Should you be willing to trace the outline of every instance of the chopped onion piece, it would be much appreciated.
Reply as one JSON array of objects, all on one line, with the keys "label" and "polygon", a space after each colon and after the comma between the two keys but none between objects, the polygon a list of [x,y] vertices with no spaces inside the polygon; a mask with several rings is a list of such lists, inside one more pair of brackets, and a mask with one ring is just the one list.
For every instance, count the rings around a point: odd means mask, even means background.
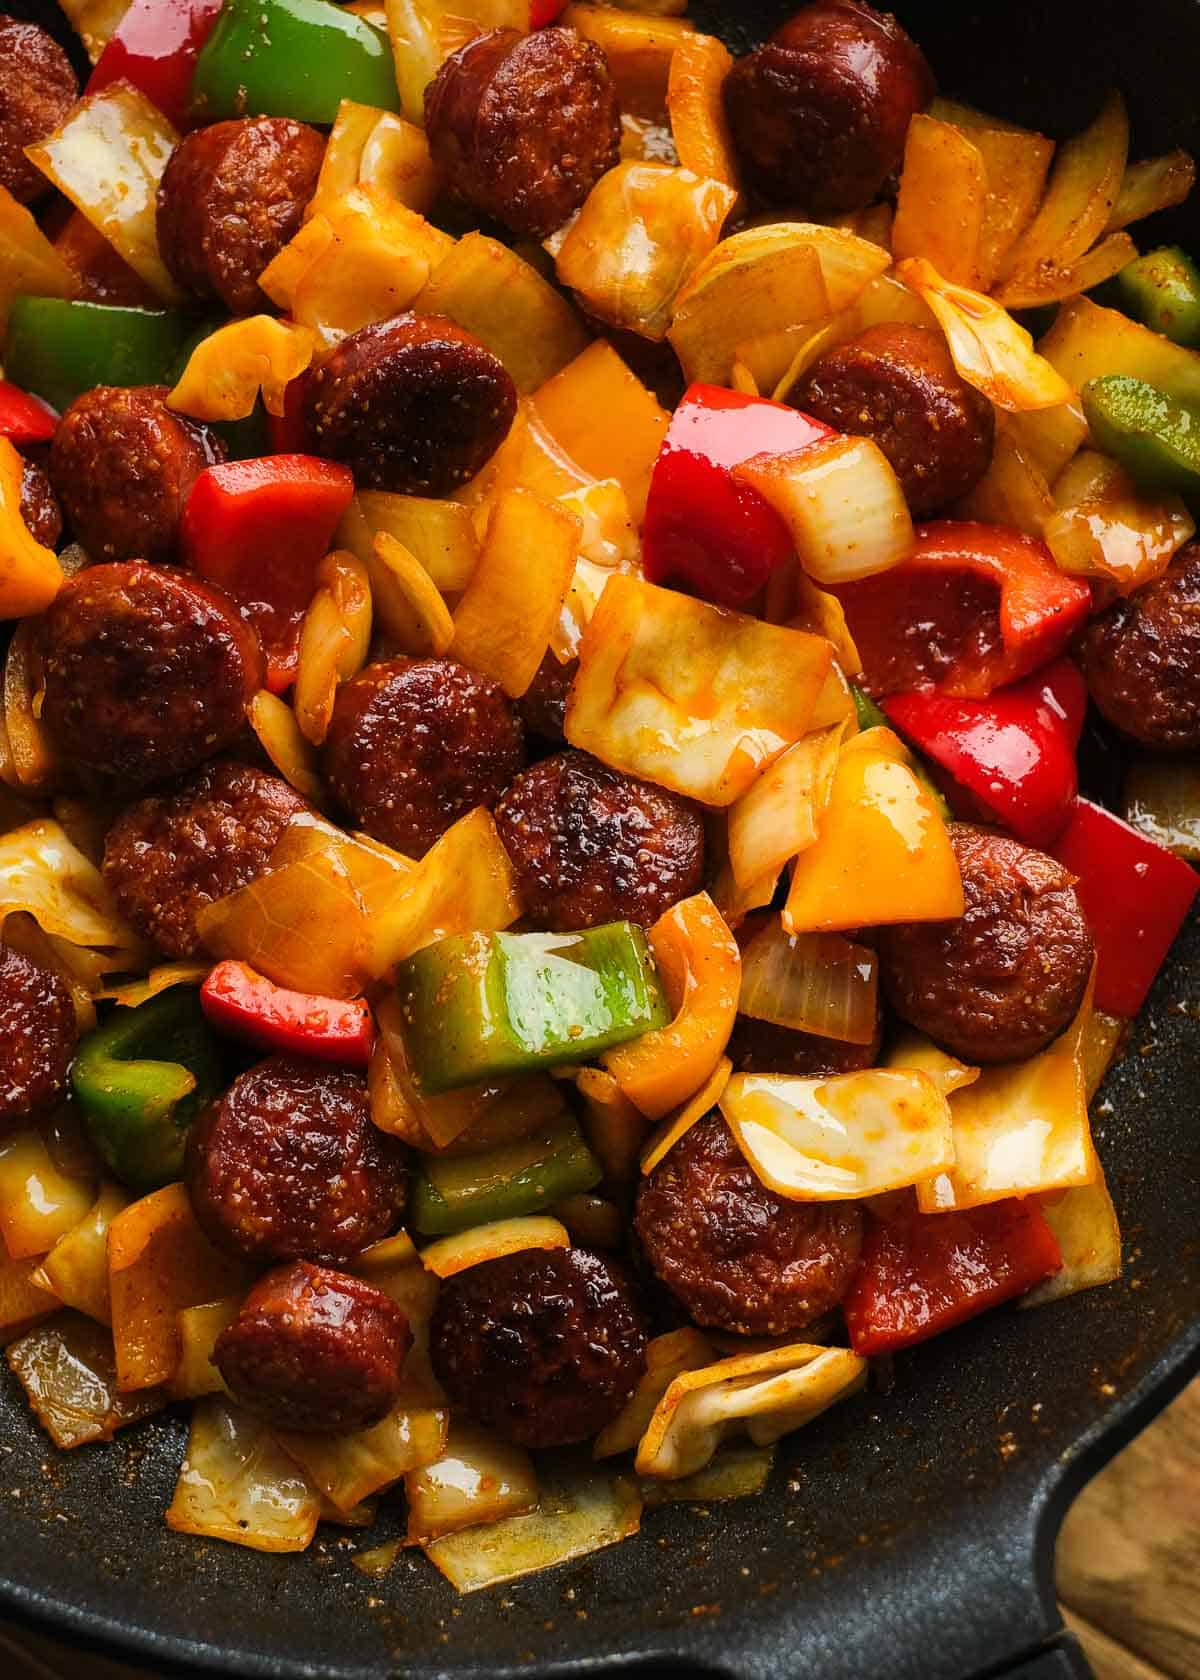
[{"label": "chopped onion piece", "polygon": [[7,1348],[8,1364],[23,1386],[33,1411],[57,1447],[67,1450],[98,1440],[110,1440],[117,1430],[160,1409],[167,1399],[159,1389],[131,1395],[118,1393],[111,1337],[105,1328],[89,1319],[70,1312],[57,1316],[53,1323],[33,1329]]},{"label": "chopped onion piece", "polygon": [[617,1417],[602,1430],[593,1443],[593,1457],[601,1459],[634,1449],[647,1430],[659,1402],[677,1376],[685,1372],[712,1365],[713,1347],[698,1329],[688,1326],[682,1329],[654,1337],[647,1343],[644,1369],[633,1394]]},{"label": "chopped onion piece", "polygon": [[964,285],[979,285],[981,276],[981,240],[986,216],[988,181],[983,154],[972,138],[953,125],[925,112],[912,117],[907,136],[891,244],[896,259],[925,255],[948,280]]},{"label": "chopped onion piece", "polygon": [[113,1001],[124,1007],[135,1008],[166,991],[180,985],[199,986],[212,968],[211,962],[180,960],[180,961],[155,965],[143,978],[104,987],[96,992],[97,999]]},{"label": "chopped onion piece", "polygon": [[113,1221],[129,1204],[131,1198],[124,1188],[115,1184],[104,1184],[90,1211],[58,1239],[33,1275],[38,1286],[52,1292],[59,1301],[106,1326],[112,1325],[107,1250],[108,1231]]},{"label": "chopped onion piece", "polygon": [[642,1481],[642,1495],[647,1507],[683,1502],[714,1503],[756,1495],[763,1491],[774,1466],[775,1446],[736,1445],[718,1452],[708,1464],[689,1476],[675,1480],[647,1478]]},{"label": "chopped onion piece", "polygon": [[176,1315],[181,1351],[180,1360],[170,1384],[171,1396],[177,1399],[192,1399],[224,1391],[223,1380],[211,1358],[217,1338],[237,1317],[241,1304],[241,1297],[233,1296],[222,1300],[182,1309]]},{"label": "chopped onion piece", "polygon": [[617,1185],[631,1184],[637,1176],[639,1152],[649,1128],[648,1120],[625,1094],[612,1074],[603,1068],[584,1067],[575,1074],[576,1087],[584,1102],[583,1127],[587,1143],[603,1166],[606,1180]]},{"label": "chopped onion piece", "polygon": [[770,625],[619,574],[609,580],[582,641],[579,669],[567,704],[566,739],[615,767],[706,803],[722,807],[735,803],[765,767],[804,735],[831,665],[832,651],[825,638]]},{"label": "chopped onion piece", "polygon": [[954,1092],[974,1083],[979,1079],[981,1070],[962,1062],[937,1046],[925,1036],[910,1028],[903,1028],[893,1040],[886,1059],[886,1067],[916,1071],[927,1076],[944,1097],[950,1097]]},{"label": "chopped onion piece", "polygon": [[836,934],[787,934],[777,917],[772,917],[764,929],[755,935],[743,952],[739,1013],[797,1031],[854,1044],[868,1045],[875,1036],[878,1023],[878,962],[874,951]]},{"label": "chopped onion piece", "polygon": [[200,421],[234,421],[250,416],[260,395],[268,413],[280,417],[284,411],[284,395],[287,385],[306,371],[313,357],[314,337],[308,328],[261,314],[232,321],[205,337],[194,349],[181,376],[166,400],[169,407]]},{"label": "chopped onion piece", "polygon": [[412,123],[423,127],[425,90],[440,68],[443,56],[438,27],[441,5],[435,7],[426,0],[385,0],[387,28],[392,47],[397,83],[403,115]]},{"label": "chopped onion piece", "polygon": [[1045,1197],[1040,1207],[1060,1246],[1063,1262],[1062,1269],[1022,1297],[1017,1304],[1022,1308],[1040,1305],[1115,1281],[1122,1272],[1122,1243],[1119,1222],[1102,1169],[1098,1166],[1093,1182],[1067,1190],[1061,1197]]},{"label": "chopped onion piece", "polygon": [[744,1431],[757,1447],[772,1444],[784,1434],[803,1426],[830,1406],[864,1385],[868,1361],[842,1348],[832,1349],[813,1344],[796,1344],[770,1352],[726,1360],[676,1377],[665,1392],[639,1445],[635,1466],[639,1476],[677,1479],[692,1475],[708,1464],[723,1440]]},{"label": "chopped onion piece", "polygon": [[1042,536],[1061,570],[1109,584],[1121,595],[1132,593],[1164,572],[1176,552],[1195,534],[1195,522],[1180,496],[1166,493],[1151,497],[1140,495],[1132,479],[1115,462],[1093,450],[1083,449],[1065,466],[1055,486],[1054,507],[1042,526]]},{"label": "chopped onion piece", "polygon": [[579,1558],[632,1536],[640,1528],[641,1498],[632,1477],[584,1471],[560,1476],[543,1483],[539,1508],[525,1515],[506,1518],[430,1542],[422,1549],[458,1591],[469,1592],[493,1586]]},{"label": "chopped onion piece", "polygon": [[735,881],[743,890],[768,877],[777,878],[784,865],[817,840],[819,824],[830,795],[847,721],[808,733],[771,765],[728,811],[728,857]]},{"label": "chopped onion piece", "polygon": [[0,1337],[5,1341],[20,1335],[36,1323],[61,1311],[62,1302],[56,1296],[49,1294],[36,1281],[40,1269],[37,1261],[9,1259],[0,1248]]},{"label": "chopped onion piece", "polygon": [[568,1232],[558,1219],[547,1216],[525,1216],[490,1222],[437,1240],[421,1251],[421,1263],[439,1278],[447,1278],[471,1267],[526,1250],[545,1250],[568,1247],[571,1243]]},{"label": "chopped onion piece", "polygon": [[267,1427],[222,1397],[201,1399],[193,1408],[188,1443],[172,1503],[166,1513],[167,1526],[178,1532],[221,1539],[264,1552],[296,1552],[307,1548],[315,1533],[321,1510],[321,1498],[289,1455],[277,1444]]},{"label": "chopped onion piece", "polygon": [[61,0],[60,8],[80,37],[92,64],[97,62],[128,9],[130,0]]},{"label": "chopped onion piece", "polygon": [[1119,189],[1105,228],[1105,232],[1117,231],[1145,217],[1184,202],[1190,194],[1195,181],[1195,164],[1191,155],[1180,148],[1167,154],[1126,165]]},{"label": "chopped onion piece", "polygon": [[946,336],[950,353],[959,374],[1001,409],[1023,411],[1055,407],[1073,400],[1075,391],[1045,357],[1034,351],[1032,337],[998,304],[976,291],[949,283],[925,258],[909,258],[897,265],[897,276],[919,294],[935,315]]},{"label": "chopped onion piece", "polygon": [[441,1285],[435,1276],[410,1259],[389,1260],[369,1250],[356,1259],[348,1269],[365,1277],[399,1306],[407,1319],[413,1340],[404,1368],[402,1400],[409,1408],[421,1412],[445,1408],[446,1397],[431,1368],[429,1353],[430,1323]]},{"label": "chopped onion piece", "polygon": [[651,1134],[642,1152],[640,1163],[643,1175],[651,1173],[666,1155],[696,1123],[716,1106],[732,1073],[732,1064],[727,1057],[722,1057],[706,1082],[674,1115],[668,1115]]},{"label": "chopped onion piece", "polygon": [[338,685],[356,675],[366,662],[372,627],[372,580],[365,565],[347,550],[337,550],[323,557],[316,572],[317,586],[303,618],[293,700],[294,716],[303,735],[314,747],[322,745],[330,722]]},{"label": "chopped onion piece", "polygon": [[[375,539],[384,532],[414,557],[439,592],[456,593],[465,588],[477,563],[479,547],[471,510],[459,502],[365,490],[358,492],[339,527],[335,540],[352,550],[368,567],[376,554]],[[376,600],[382,628],[390,635],[394,634],[386,615],[386,603]]]},{"label": "chopped onion piece", "polygon": [[405,1490],[408,1507],[407,1544],[423,1544],[467,1528],[495,1522],[536,1509],[539,1497],[537,1477],[530,1454],[522,1447],[498,1439],[467,1420],[454,1419],[442,1456],[435,1461],[405,1474]]},{"label": "chopped onion piece", "polygon": [[305,210],[304,219],[321,212],[358,184],[375,184],[393,198],[424,215],[431,209],[438,190],[438,179],[422,129],[394,113],[343,98],[328,139],[316,191]]},{"label": "chopped onion piece", "polygon": [[1045,475],[1027,453],[1017,438],[1002,426],[997,430],[991,460],[985,473],[968,494],[955,504],[956,517],[992,524],[1007,525],[1035,538],[1042,536],[1046,521],[1054,514],[1054,506]]},{"label": "chopped onion piece", "polygon": [[1181,758],[1160,759],[1138,756],[1127,771],[1123,789],[1123,814],[1126,821],[1149,839],[1193,863],[1200,862],[1200,763],[1193,759]]},{"label": "chopped onion piece", "polygon": [[95,1198],[95,1187],[91,1182],[67,1176],[56,1167],[40,1133],[28,1128],[0,1139],[0,1231],[9,1257],[16,1260],[46,1254],[59,1240],[89,1214]]},{"label": "chopped onion piece", "polygon": [[1053,408],[1006,415],[1004,427],[1049,484],[1054,486],[1060,474],[1076,455],[1087,438],[1088,428],[1081,404],[1076,400]]},{"label": "chopped onion piece", "polygon": [[1084,1049],[1093,1005],[1094,973],[1073,1024],[1043,1052],[1026,1060],[983,1068],[978,1080],[954,1093],[949,1102],[953,1123],[953,1160],[946,1170],[918,1186],[918,1204],[922,1212],[933,1213],[974,1207],[1015,1196],[1071,1188],[1093,1182],[1099,1170],[1088,1121]]},{"label": "chopped onion piece", "polygon": [[255,693],[247,709],[247,718],[260,744],[274,766],[289,784],[315,805],[323,803],[324,793],[315,754],[301,732],[293,710],[284,700],[264,689]]},{"label": "chopped onion piece", "polygon": [[0,922],[11,913],[22,911],[29,913],[48,936],[64,939],[75,945],[107,948],[115,954],[110,968],[142,969],[147,966],[141,942],[122,920],[99,871],[69,839],[61,824],[46,818],[38,818],[0,837]]},{"label": "chopped onion piece", "polygon": [[309,1482],[339,1510],[347,1512],[372,1495],[394,1485],[405,1473],[436,1461],[445,1451],[448,1414],[444,1409],[421,1406],[405,1396],[381,1422],[367,1429],[339,1435],[322,1435],[280,1430],[274,1432],[279,1443],[300,1466]]},{"label": "chopped onion piece", "polygon": [[735,1075],[726,1087],[719,1105],[749,1165],[768,1188],[789,1200],[853,1200],[928,1181],[951,1167],[955,1159],[950,1106],[930,1077],[914,1070],[868,1069],[823,1079],[778,1075]]},{"label": "chopped onion piece", "polygon": [[[29,618],[16,625],[4,659],[3,684],[0,714],[7,737],[11,770],[7,778],[29,796],[47,793],[61,777],[61,769],[48,733],[40,718],[41,695],[44,691],[41,657],[37,651],[37,620]],[[26,531],[23,524],[16,531],[17,552],[0,550],[0,573],[3,579],[0,607],[6,619],[25,612],[35,612],[49,604],[63,580],[60,566],[49,549],[31,560],[41,579],[35,584],[27,566]],[[7,500],[10,488],[23,477],[23,466],[11,462],[14,477],[10,478],[8,454],[17,455],[5,439],[0,447],[0,476],[6,480],[0,493],[0,508]],[[27,578],[35,592],[27,592],[19,580]]]}]

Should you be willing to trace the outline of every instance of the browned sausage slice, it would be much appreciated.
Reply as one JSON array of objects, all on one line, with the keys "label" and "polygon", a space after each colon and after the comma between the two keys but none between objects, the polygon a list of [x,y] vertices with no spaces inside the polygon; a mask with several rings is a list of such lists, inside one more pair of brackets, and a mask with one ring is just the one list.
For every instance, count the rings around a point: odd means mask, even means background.
[{"label": "browned sausage slice", "polygon": [[819,0],[797,12],[759,49],[737,62],[724,84],[725,107],[747,183],[769,205],[797,207],[809,215],[834,215],[868,206],[901,163],[909,121],[933,96],[933,79],[922,53],[893,16],[878,12],[861,0]]},{"label": "browned sausage slice", "polygon": [[530,733],[546,741],[565,744],[564,725],[567,700],[578,666],[577,659],[563,664],[552,651],[547,651],[529,688],[517,703],[522,722]]},{"label": "browned sausage slice", "polygon": [[1179,551],[1164,574],[1129,597],[1115,602],[1091,623],[1082,642],[1082,663],[1091,698],[1106,718],[1128,736],[1164,752],[1200,749],[1200,543],[1190,543]]},{"label": "browned sausage slice", "polygon": [[648,927],[673,904],[699,890],[703,880],[704,830],[698,810],[678,795],[615,771],[584,752],[570,750],[539,762],[516,778],[496,808],[497,828],[514,864],[527,914],[540,926],[560,932],[627,919]]},{"label": "browned sausage slice", "polygon": [[217,1339],[212,1358],[235,1402],[279,1428],[316,1433],[340,1433],[366,1429],[386,1416],[400,1398],[402,1369],[413,1338],[405,1314],[387,1295],[361,1278],[301,1261],[268,1271],[249,1293],[233,1323]]},{"label": "browned sausage slice", "polygon": [[304,417],[313,452],[350,465],[359,486],[424,496],[443,497],[474,477],[507,436],[518,409],[515,384],[499,359],[479,341],[445,317],[405,314],[365,327],[347,337],[305,382]]},{"label": "browned sausage slice", "polygon": [[76,1014],[68,988],[60,976],[0,942],[0,1136],[48,1113],[66,1095],[68,1069],[78,1032]]},{"label": "browned sausage slice", "polygon": [[883,986],[896,1013],[969,1064],[1021,1060],[1041,1050],[1066,1028],[1078,1011],[1093,963],[1093,941],[1070,875],[1056,860],[1003,834],[957,822],[949,830],[962,875],[966,907],[963,917],[953,921],[895,926],[879,930],[878,948]]},{"label": "browned sausage slice", "polygon": [[514,706],[495,682],[450,659],[401,659],[373,664],[339,689],[324,749],[324,771],[338,799],[368,833],[405,853],[420,856],[459,818],[480,804],[491,808],[524,763],[523,733]]},{"label": "browned sausage slice", "polygon": [[927,327],[883,323],[819,357],[789,396],[792,404],[838,431],[871,438],[892,464],[914,517],[926,515],[967,494],[986,472],[993,450],[995,424],[993,404],[958,375],[941,334]]},{"label": "browned sausage slice", "polygon": [[234,315],[250,314],[272,306],[258,284],[259,275],[300,229],[304,209],[314,194],[324,154],[324,138],[308,126],[284,117],[250,117],[216,123],[188,134],[171,153],[158,190],[157,232],[165,264],[181,286],[202,297],[220,299]]},{"label": "browned sausage slice", "polygon": [[426,127],[433,159],[450,187],[469,203],[519,234],[543,239],[564,224],[603,174],[619,162],[621,131],[617,94],[603,49],[564,28],[547,28],[525,35],[504,28],[481,35],[447,59],[426,92]]},{"label": "browned sausage slice", "polygon": [[246,704],[262,683],[262,652],[256,636],[223,593],[200,580],[135,561],[88,567],[68,581],[46,613],[39,628],[45,686],[43,721],[59,754],[82,774],[133,790],[187,772],[230,745],[244,726]]},{"label": "browned sausage slice", "polygon": [[266,867],[275,843],[292,817],[308,807],[302,797],[281,779],[237,762],[207,764],[173,793],[149,796],[122,813],[105,838],[103,873],[124,917],[163,953],[174,958],[193,958],[204,954],[196,923],[202,907],[247,885]]},{"label": "browned sausage slice", "polygon": [[853,1202],[804,1202],[785,1200],[764,1186],[747,1164],[721,1115],[715,1112],[695,1124],[639,1186],[634,1225],[652,1269],[697,1323],[745,1334],[786,1334],[801,1329],[841,1302],[856,1268],[861,1246],[862,1214]]},{"label": "browned sausage slice", "polygon": [[371,1122],[365,1079],[354,1071],[279,1055],[250,1068],[204,1110],[188,1138],[187,1181],[197,1218],[216,1246],[254,1262],[267,1263],[301,1257],[334,1262],[348,1260],[395,1229],[406,1201],[406,1167],[403,1147]]},{"label": "browned sausage slice", "polygon": [[879,1020],[874,1040],[867,1044],[854,1044],[791,1029],[744,1015],[738,1015],[726,1052],[736,1073],[770,1073],[801,1077],[833,1076],[878,1066],[882,1041],[882,1015]]},{"label": "browned sausage slice", "polygon": [[638,1381],[644,1361],[645,1332],[642,1314],[627,1278],[612,1262],[584,1248],[524,1251],[469,1268],[452,1277],[442,1286],[431,1327],[431,1356],[435,1372],[453,1402],[500,1436],[530,1447],[551,1447],[582,1441],[599,1432],[619,1413]]},{"label": "browned sausage slice", "polygon": [[50,476],[76,537],[93,559],[168,561],[172,556],[183,507],[198,476],[209,466],[224,459],[225,447],[215,434],[166,408],[167,387],[100,387],[85,392],[66,409],[58,424],[50,453]]},{"label": "browned sausage slice", "polygon": [[62,512],[46,471],[35,461],[26,458],[23,463],[21,494],[21,517],[34,539],[50,548],[57,548],[62,536],[63,524]]},{"label": "browned sausage slice", "polygon": [[0,13],[0,182],[19,202],[28,203],[49,190],[49,181],[24,154],[24,147],[45,140],[59,125],[78,96],[78,80],[64,51],[45,29]]}]

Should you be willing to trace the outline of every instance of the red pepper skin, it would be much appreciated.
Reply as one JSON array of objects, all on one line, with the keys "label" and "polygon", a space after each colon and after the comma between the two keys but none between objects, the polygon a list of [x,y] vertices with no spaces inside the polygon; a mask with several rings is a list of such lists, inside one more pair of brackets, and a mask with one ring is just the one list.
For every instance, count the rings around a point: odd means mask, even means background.
[{"label": "red pepper skin", "polygon": [[[954,576],[972,576],[996,587],[998,598],[998,644],[965,650],[935,684],[942,693],[980,699],[997,687],[1020,680],[1059,655],[1090,613],[1092,597],[1088,585],[1059,571],[1045,545],[1010,528],[963,521],[936,521],[917,526],[914,549],[901,564],[887,572],[836,588],[867,674],[885,667],[893,649],[897,628],[911,617],[913,593],[928,592],[928,614],[937,615],[937,588],[952,585]],[[905,688],[923,685],[910,679]]]},{"label": "red pepper skin", "polygon": [[565,9],[568,0],[532,0],[530,18],[530,25],[533,30],[544,27],[555,22]]},{"label": "red pepper skin", "polygon": [[307,436],[303,410],[307,376],[303,374],[288,383],[284,391],[283,414],[278,416],[266,413],[267,436],[273,455],[300,454],[305,452]]},{"label": "red pepper skin", "polygon": [[52,440],[57,423],[57,415],[48,405],[8,381],[0,380],[0,434],[17,446],[47,442]]},{"label": "red pepper skin", "polygon": [[125,80],[143,92],[176,127],[186,126],[192,76],[196,59],[221,10],[222,0],[133,0],[93,70],[85,92],[92,95],[115,81]]},{"label": "red pepper skin", "polygon": [[243,962],[223,961],[211,970],[199,993],[203,1012],[215,1028],[267,1050],[283,1052],[355,1067],[367,1067],[375,1040],[375,1026],[368,1003],[362,999],[346,1001],[281,988]]},{"label": "red pepper skin", "polygon": [[1035,1200],[1011,1198],[962,1212],[920,1214],[913,1206],[894,1218],[869,1220],[864,1243],[862,1264],[843,1306],[852,1347],[859,1355],[872,1356],[893,1352],[927,1339],[1024,1292],[1061,1269],[1062,1255],[1054,1234]]},{"label": "red pepper skin", "polygon": [[671,585],[718,605],[736,607],[752,596],[774,570],[791,560],[796,550],[786,524],[754,489],[733,480],[732,468],[760,454],[789,454],[833,433],[824,424],[781,404],[708,385],[693,384],[676,408],[653,470],[643,531],[645,575],[650,582]]},{"label": "red pepper skin", "polygon": [[180,542],[186,565],[227,591],[259,632],[267,658],[267,687],[280,693],[295,679],[302,619],[314,591],[316,567],[331,547],[333,534],[354,493],[353,476],[346,466],[306,455],[284,454],[216,465],[201,473],[190,493],[181,521]]},{"label": "red pepper skin", "polygon": [[943,773],[940,784],[957,816],[998,823],[1023,842],[1044,849],[1064,830],[1077,794],[1076,750],[1087,703],[1086,685],[1076,665],[1062,657],[1021,682],[1004,687],[982,700],[954,697],[927,690],[888,696],[879,705],[898,731]]},{"label": "red pepper skin", "polygon": [[1155,977],[1200,890],[1200,876],[1183,860],[1143,835],[1111,813],[1087,800],[1077,799],[1064,832],[1051,849],[1054,856],[1078,877],[1075,888],[1091,928],[1097,955],[1095,1006],[1106,1013],[1131,1018],[1139,1012]]}]

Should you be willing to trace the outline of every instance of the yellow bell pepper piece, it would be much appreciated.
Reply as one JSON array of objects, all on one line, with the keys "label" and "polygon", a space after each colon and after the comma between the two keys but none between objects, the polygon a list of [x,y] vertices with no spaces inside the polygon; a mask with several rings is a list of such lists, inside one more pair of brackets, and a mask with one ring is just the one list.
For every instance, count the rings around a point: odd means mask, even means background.
[{"label": "yellow bell pepper piece", "polygon": [[8,438],[0,438],[0,619],[18,618],[44,610],[55,597],[65,579],[55,553],[32,536],[21,514],[22,458]]},{"label": "yellow bell pepper piece", "polygon": [[285,386],[309,368],[315,347],[314,334],[305,327],[262,314],[231,322],[200,342],[192,354],[183,373],[167,400],[169,406],[199,421],[231,421],[245,418],[252,412],[260,391],[266,411],[275,416],[283,415]]}]

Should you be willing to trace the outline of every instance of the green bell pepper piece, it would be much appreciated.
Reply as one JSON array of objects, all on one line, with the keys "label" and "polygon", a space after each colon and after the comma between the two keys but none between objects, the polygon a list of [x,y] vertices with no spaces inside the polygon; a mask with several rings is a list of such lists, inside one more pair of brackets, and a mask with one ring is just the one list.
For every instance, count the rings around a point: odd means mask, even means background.
[{"label": "green bell pepper piece", "polygon": [[386,35],[361,18],[329,0],[225,0],[215,26],[197,60],[191,87],[192,112],[205,122],[251,115],[287,116],[308,123],[333,124],[343,98],[391,111],[400,110],[392,53]]},{"label": "green bell pepper piece", "polygon": [[1172,490],[1193,495],[1200,494],[1200,408],[1185,404],[1144,381],[1122,375],[1110,375],[1090,381],[1081,392],[1082,404],[1094,444],[1126,469],[1139,487],[1151,490]]},{"label": "green bell pepper piece", "polygon": [[11,306],[3,358],[6,377],[21,388],[35,393],[61,412],[80,394],[98,385],[128,386],[172,383],[171,374],[194,327],[194,318],[180,311],[127,308],[45,297],[17,296]]},{"label": "green bell pepper piece", "polygon": [[565,1197],[595,1188],[603,1176],[601,1165],[585,1144],[577,1125],[565,1114],[529,1136],[471,1157],[427,1157],[415,1174],[410,1197],[410,1220],[416,1231],[429,1236],[450,1234],[492,1221],[543,1212]]},{"label": "green bell pepper piece", "polygon": [[142,1194],[181,1178],[188,1129],[204,1104],[223,1089],[224,1080],[217,1044],[206,1023],[195,987],[175,987],[135,1008],[118,1008],[104,1023],[81,1041],[71,1072],[71,1083],[92,1141],[116,1178]]},{"label": "green bell pepper piece", "polygon": [[671,1016],[643,930],[625,921],[576,933],[554,934],[475,933],[451,937],[423,949],[398,965],[397,981],[412,1069],[423,1090],[432,1093],[564,1063],[586,1062],[602,1051],[667,1024]]},{"label": "green bell pepper piece", "polygon": [[1170,246],[1157,249],[1136,259],[1118,273],[1114,285],[1120,308],[1138,320],[1176,343],[1189,347],[1200,347],[1200,272],[1190,257],[1178,246]]}]

